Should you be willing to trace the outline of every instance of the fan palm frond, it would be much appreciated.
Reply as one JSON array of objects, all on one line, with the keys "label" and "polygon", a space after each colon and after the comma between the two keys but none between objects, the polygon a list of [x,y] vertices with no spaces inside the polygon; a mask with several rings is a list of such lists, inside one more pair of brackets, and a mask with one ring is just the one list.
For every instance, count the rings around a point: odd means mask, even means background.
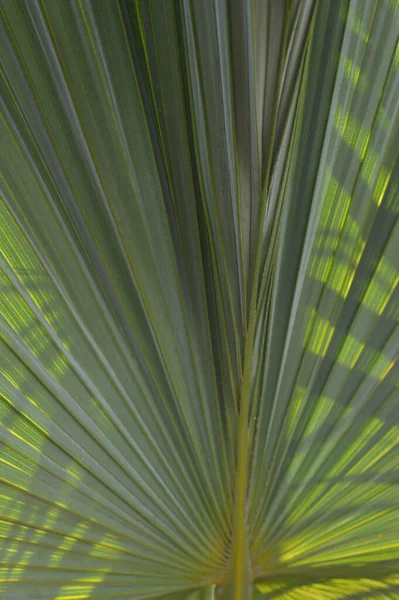
[{"label": "fan palm frond", "polygon": [[0,382],[0,596],[8,600],[156,599],[183,600],[273,598],[277,600],[399,598],[399,331],[399,1],[387,0],[1,0],[1,35]]}]

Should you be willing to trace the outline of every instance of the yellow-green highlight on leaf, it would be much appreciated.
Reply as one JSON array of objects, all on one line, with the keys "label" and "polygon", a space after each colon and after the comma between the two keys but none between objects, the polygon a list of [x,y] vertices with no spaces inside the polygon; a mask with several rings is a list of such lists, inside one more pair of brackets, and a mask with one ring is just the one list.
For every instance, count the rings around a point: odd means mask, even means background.
[{"label": "yellow-green highlight on leaf", "polygon": [[399,0],[258,0],[161,2],[157,0],[3,0],[1,4],[0,248],[0,597],[9,600],[234,600],[336,600],[396,597],[399,587],[399,437],[399,153]]}]

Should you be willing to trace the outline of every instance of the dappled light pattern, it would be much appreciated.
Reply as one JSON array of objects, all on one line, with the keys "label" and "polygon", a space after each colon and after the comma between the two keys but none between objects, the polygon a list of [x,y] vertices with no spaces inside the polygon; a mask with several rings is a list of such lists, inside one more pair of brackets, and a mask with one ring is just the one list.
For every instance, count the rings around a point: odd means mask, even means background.
[{"label": "dappled light pattern", "polygon": [[[11,600],[31,598],[147,597],[213,583],[224,567],[231,471],[222,434],[214,373],[208,357],[212,352],[207,328],[204,290],[194,298],[194,289],[184,290],[180,281],[154,156],[149,135],[119,4],[12,2],[3,4],[5,21],[2,25],[4,111],[1,135],[7,157],[2,173],[1,252],[1,352],[2,478],[1,489],[3,536],[1,559],[4,570],[0,590]],[[194,303],[198,327],[189,326]],[[114,79],[113,62],[119,63],[120,77]]]},{"label": "dappled light pattern", "polygon": [[293,600],[373,600],[391,599],[396,600],[399,596],[399,576],[392,576],[386,579],[382,575],[377,581],[367,577],[349,581],[338,577],[333,579],[326,579],[318,583],[313,583],[297,586],[294,584],[280,585],[264,584],[258,586],[259,595],[258,599]]},{"label": "dappled light pattern", "polygon": [[[310,200],[297,188],[304,209],[309,202],[309,220],[303,237],[297,277],[291,291],[282,278],[281,293],[289,294],[288,328],[275,390],[268,388],[266,377],[263,394],[269,399],[259,403],[254,416],[256,423],[252,496],[254,564],[259,577],[267,579],[277,571],[300,567],[310,583],[320,567],[334,567],[345,580],[295,587],[295,573],[286,590],[278,593],[265,585],[262,589],[269,598],[394,598],[398,582],[395,578],[379,583],[384,571],[372,566],[380,562],[395,575],[399,556],[399,511],[398,507],[399,463],[399,368],[398,364],[399,342],[399,200],[398,120],[399,75],[395,57],[398,51],[399,6],[393,3],[350,3],[341,36],[336,72],[326,73],[324,79],[332,78],[331,106],[326,123],[320,122],[321,160],[314,171]],[[305,142],[308,133],[303,124],[298,133],[298,148]],[[269,546],[274,566],[270,567],[264,549]],[[352,583],[351,569],[355,567],[360,580]],[[289,250],[289,241],[284,239],[278,243]],[[384,30],[383,52],[379,40]],[[319,124],[317,111],[312,118]],[[327,5],[323,17],[329,18]],[[262,504],[264,493],[269,500]],[[317,137],[318,129],[310,134]]]},{"label": "dappled light pattern", "polygon": [[244,524],[250,596],[280,600],[361,600],[399,597],[399,0],[144,0],[3,0],[1,4],[0,344],[0,597],[6,600],[69,600],[108,599],[211,600],[219,597],[231,571],[240,421],[249,324],[253,324],[248,402],[249,421],[243,424],[248,446]]}]

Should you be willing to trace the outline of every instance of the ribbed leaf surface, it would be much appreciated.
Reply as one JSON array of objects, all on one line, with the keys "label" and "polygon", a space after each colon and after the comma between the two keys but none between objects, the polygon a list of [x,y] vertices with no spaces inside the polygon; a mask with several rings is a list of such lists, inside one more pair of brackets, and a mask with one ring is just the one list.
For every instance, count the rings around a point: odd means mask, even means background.
[{"label": "ribbed leaf surface", "polygon": [[0,596],[10,600],[134,599],[203,600],[214,598],[339,599],[398,598],[399,524],[399,330],[399,1],[389,0],[1,0],[1,10],[0,351]]}]

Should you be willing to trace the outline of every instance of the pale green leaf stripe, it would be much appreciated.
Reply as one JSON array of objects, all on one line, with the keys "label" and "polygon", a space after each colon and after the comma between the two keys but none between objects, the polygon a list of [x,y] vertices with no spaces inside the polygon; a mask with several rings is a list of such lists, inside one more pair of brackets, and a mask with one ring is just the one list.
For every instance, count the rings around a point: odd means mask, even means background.
[{"label": "pale green leaf stripe", "polygon": [[[332,77],[332,98],[327,121],[320,119],[322,107],[311,113],[317,129],[306,131],[307,106],[300,136],[294,141],[298,149],[310,133],[309,141],[321,136],[321,159],[316,165],[314,189],[299,187],[304,172],[292,170],[290,188],[281,189],[287,203],[287,219],[280,225],[289,231],[292,194],[301,193],[303,211],[309,201],[309,215],[301,242],[298,272],[289,287],[287,255],[295,250],[295,237],[285,234],[278,241],[281,259],[276,261],[276,299],[286,295],[287,317],[286,326],[269,335],[269,348],[276,350],[266,355],[265,365],[278,365],[275,387],[265,371],[263,392],[266,401],[257,400],[254,467],[251,494],[254,563],[260,575],[297,565],[309,572],[309,583],[318,565],[335,564],[338,577],[358,561],[366,564],[365,577],[376,560],[398,560],[399,515],[396,502],[399,468],[397,410],[399,398],[397,391],[399,346],[398,313],[399,240],[397,192],[399,180],[397,145],[399,122],[397,53],[399,32],[399,8],[390,2],[350,2],[345,24],[342,15],[326,3],[319,13],[313,42],[315,59],[322,54],[322,29],[316,38],[318,27],[344,26],[337,71],[325,72],[324,78]],[[312,587],[296,590],[294,576],[290,589],[276,597],[311,597]],[[281,358],[276,354],[282,337]],[[309,73],[308,91],[312,80],[313,68]]]},{"label": "pale green leaf stripe", "polygon": [[211,0],[202,3],[195,0],[3,0],[0,7],[1,130],[0,140],[0,596],[12,600],[132,599],[189,600],[272,598],[283,600],[399,597],[397,566],[399,559],[399,389],[399,3],[395,0]]},{"label": "pale green leaf stripe", "polygon": [[[96,545],[119,545],[117,565],[125,556],[126,585],[121,578],[117,594],[137,578],[135,597],[153,596],[156,590],[192,587],[196,581],[212,581],[223,563],[226,516],[221,511],[231,490],[225,464],[217,462],[215,444],[225,453],[224,440],[213,432],[218,407],[212,361],[199,359],[210,354],[209,331],[189,326],[190,298],[177,277],[176,262],[159,185],[148,174],[156,169],[120,14],[110,2],[99,14],[88,5],[65,4],[58,15],[53,4],[25,3],[5,4],[4,54],[5,132],[9,157],[3,175],[3,250],[5,254],[2,303],[4,347],[2,351],[4,410],[3,495],[21,509],[12,516],[37,532],[39,538],[59,529],[58,564],[84,565],[85,561],[75,551],[75,529],[87,545],[86,554]],[[95,558],[91,562],[100,572],[92,586],[80,590],[94,595],[113,582],[103,583],[109,570]],[[78,576],[66,571],[54,577],[71,585],[59,585],[59,594],[78,594]],[[29,579],[32,552],[18,544],[23,578]],[[119,54],[125,77],[114,81],[110,66]],[[56,590],[43,584],[43,594],[53,598]],[[153,574],[143,575],[143,565],[153,563]],[[78,71],[74,59],[79,47],[82,60]],[[111,245],[104,244],[104,233],[108,227]],[[65,548],[62,540],[70,535],[73,543]],[[81,569],[90,572],[90,559]],[[50,568],[53,553],[47,552],[47,559]],[[102,107],[94,100],[101,96],[104,100]],[[24,514],[24,502],[33,509]],[[143,157],[133,165],[131,156]],[[155,572],[159,584],[151,584]],[[104,122],[101,134],[97,122]]]}]

